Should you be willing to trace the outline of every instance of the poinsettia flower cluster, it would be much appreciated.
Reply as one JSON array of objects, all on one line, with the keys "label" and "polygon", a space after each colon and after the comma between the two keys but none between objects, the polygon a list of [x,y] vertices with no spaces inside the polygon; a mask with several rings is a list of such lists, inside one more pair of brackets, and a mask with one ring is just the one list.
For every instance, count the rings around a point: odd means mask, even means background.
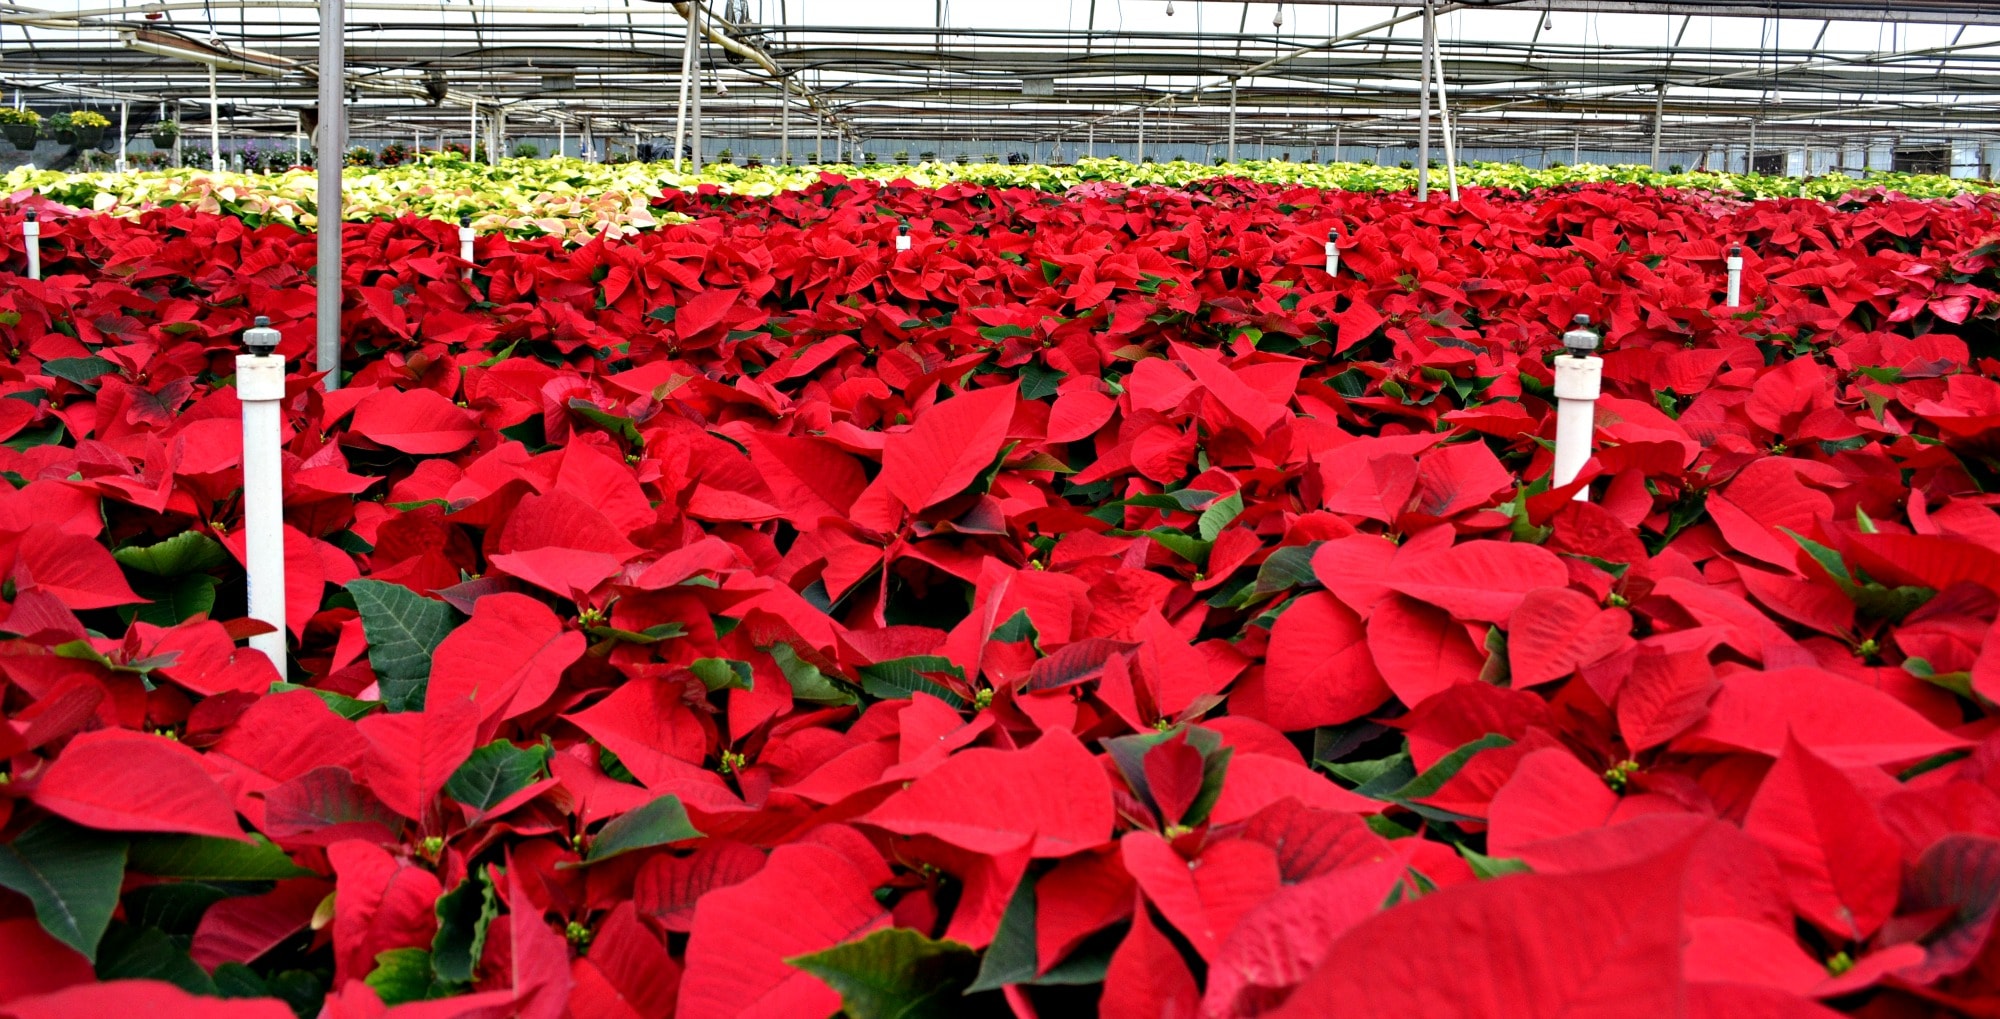
[{"label": "poinsettia flower cluster", "polygon": [[[225,1016],[758,1016],[915,1014],[1299,1016],[1325,1014],[1899,1014],[1992,1008],[2000,879],[2000,750],[1987,711],[2000,693],[2000,524],[1991,505],[2000,204],[1987,198],[1750,201],[1605,184],[1523,193],[1468,189],[1458,204],[1222,180],[1182,189],[1091,184],[1061,194],[954,184],[934,189],[836,178],[768,197],[669,191],[657,204],[692,221],[613,241],[482,238],[468,267],[450,225],[412,218],[346,227],[343,385],[313,372],[313,239],[176,207],[126,220],[41,205],[44,278],[0,289],[0,677],[4,677],[0,1017],[185,1010]],[[285,334],[286,669],[245,648],[240,406],[229,379],[240,333],[259,314]],[[1552,486],[1553,353],[1577,313],[1606,332],[1596,455],[1571,485]],[[0,272],[23,273],[19,203],[0,213]],[[1722,306],[1723,258],[1744,246],[1744,307]]]}]

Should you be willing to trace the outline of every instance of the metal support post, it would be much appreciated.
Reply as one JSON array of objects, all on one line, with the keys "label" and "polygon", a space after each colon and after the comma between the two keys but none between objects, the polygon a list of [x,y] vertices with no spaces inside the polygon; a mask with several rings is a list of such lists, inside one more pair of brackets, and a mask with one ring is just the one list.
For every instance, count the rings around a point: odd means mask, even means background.
[{"label": "metal support post", "polygon": [[318,99],[318,150],[316,160],[316,259],[315,278],[317,303],[316,368],[324,374],[324,386],[329,392],[341,387],[342,248],[343,199],[342,185],[346,132],[344,53],[344,0],[321,0]]}]

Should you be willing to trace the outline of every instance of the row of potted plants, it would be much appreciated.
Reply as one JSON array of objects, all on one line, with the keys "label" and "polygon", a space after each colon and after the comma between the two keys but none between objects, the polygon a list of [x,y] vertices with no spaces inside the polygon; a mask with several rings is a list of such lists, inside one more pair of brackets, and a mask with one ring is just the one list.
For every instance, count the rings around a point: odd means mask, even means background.
[{"label": "row of potted plants", "polygon": [[[0,132],[16,148],[24,151],[33,149],[42,138],[53,139],[60,144],[84,148],[96,148],[101,146],[110,121],[103,115],[91,110],[70,111],[44,118],[36,111],[29,109],[0,108]],[[179,136],[180,124],[172,121],[161,121],[150,127],[149,134],[155,146],[162,149],[171,147]]]}]

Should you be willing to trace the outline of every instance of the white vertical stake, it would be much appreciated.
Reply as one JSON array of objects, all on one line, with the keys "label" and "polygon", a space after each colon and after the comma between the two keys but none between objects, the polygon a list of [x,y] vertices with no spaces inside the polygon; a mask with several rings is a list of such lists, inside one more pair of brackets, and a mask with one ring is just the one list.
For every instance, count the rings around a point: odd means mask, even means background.
[{"label": "white vertical stake", "polygon": [[[1552,483],[1558,488],[1573,481],[1591,457],[1593,439],[1595,403],[1601,392],[1602,359],[1586,353],[1597,348],[1598,336],[1588,328],[1589,316],[1580,314],[1575,317],[1575,328],[1563,335],[1563,343],[1571,353],[1555,357],[1555,391],[1558,417]],[[1588,487],[1576,492],[1576,501],[1589,501]]]},{"label": "white vertical stake", "polygon": [[39,248],[40,226],[36,210],[30,209],[25,212],[26,219],[23,224],[23,230],[29,278],[39,281],[42,277],[41,257]]},{"label": "white vertical stake", "polygon": [[1743,265],[1740,243],[1731,246],[1729,255],[1726,260],[1727,278],[1726,307],[1739,307],[1741,302],[1741,280]]},{"label": "white vertical stake", "polygon": [[[471,220],[469,215],[461,215],[458,233],[461,258],[470,264],[474,259],[474,245],[476,233],[471,226]],[[473,267],[469,264],[464,271],[464,277],[469,280],[473,274]]]},{"label": "white vertical stake", "polygon": [[912,242],[909,232],[908,223],[902,223],[898,225],[895,243],[895,251],[902,252],[911,250]]},{"label": "white vertical stake", "polygon": [[250,647],[267,655],[281,677],[286,675],[286,621],[281,438],[281,405],[285,392],[285,360],[274,353],[282,335],[261,315],[243,337],[248,352],[236,358],[236,383],[242,408],[244,508],[249,617],[274,626],[274,632],[250,637]]},{"label": "white vertical stake", "polygon": [[1340,263],[1340,257],[1336,242],[1339,236],[1337,228],[1330,228],[1325,245],[1325,271],[1331,276],[1338,276]]}]

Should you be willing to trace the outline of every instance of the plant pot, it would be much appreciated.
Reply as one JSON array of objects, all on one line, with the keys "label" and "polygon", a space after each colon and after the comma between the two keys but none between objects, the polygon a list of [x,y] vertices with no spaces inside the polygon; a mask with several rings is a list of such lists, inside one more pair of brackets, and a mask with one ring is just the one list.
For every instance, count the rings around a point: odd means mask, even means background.
[{"label": "plant pot", "polygon": [[76,144],[76,137],[75,132],[71,129],[66,128],[55,131],[52,137],[59,145],[70,146]]},{"label": "plant pot", "polygon": [[101,127],[75,127],[73,131],[76,146],[85,149],[95,149],[100,147],[104,138],[105,129]]},{"label": "plant pot", "polygon": [[8,141],[18,150],[27,151],[34,149],[39,142],[39,129],[37,124],[11,123],[0,127]]},{"label": "plant pot", "polygon": [[178,133],[160,132],[155,132],[150,135],[150,139],[155,149],[163,151],[170,150],[174,147],[178,139]]}]

